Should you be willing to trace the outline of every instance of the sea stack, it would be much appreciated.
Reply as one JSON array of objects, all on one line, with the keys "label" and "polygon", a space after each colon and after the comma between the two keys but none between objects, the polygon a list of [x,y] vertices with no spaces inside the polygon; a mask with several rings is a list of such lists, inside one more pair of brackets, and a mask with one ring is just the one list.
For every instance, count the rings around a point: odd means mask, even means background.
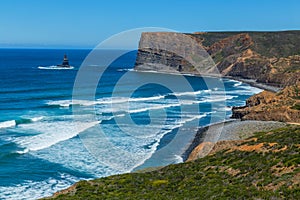
[{"label": "sea stack", "polygon": [[62,64],[61,65],[57,65],[57,67],[59,67],[70,68],[71,66],[70,67],[69,62],[66,54],[64,54],[64,58]]}]

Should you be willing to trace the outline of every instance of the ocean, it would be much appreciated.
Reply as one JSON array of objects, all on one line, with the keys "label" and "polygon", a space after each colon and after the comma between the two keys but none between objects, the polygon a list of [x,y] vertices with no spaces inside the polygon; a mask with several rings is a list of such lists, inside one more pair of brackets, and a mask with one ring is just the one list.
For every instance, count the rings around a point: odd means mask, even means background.
[{"label": "ocean", "polygon": [[[94,99],[74,98],[74,83],[80,71],[81,65],[91,50],[77,49],[0,49],[0,199],[35,199],[51,195],[55,192],[66,188],[78,181],[91,179],[128,172],[144,168],[182,162],[182,155],[193,138],[198,127],[229,119],[231,114],[231,107],[244,105],[246,99],[261,90],[237,81],[210,77],[204,78],[188,75],[183,76],[154,73],[137,72],[133,70],[137,51],[131,51],[120,57],[103,70],[103,66],[95,64],[91,66],[92,74],[102,73],[99,83],[95,86]],[[73,68],[67,69],[56,68],[55,65],[60,64],[64,54],[67,54]],[[113,50],[103,50],[100,54],[109,55]],[[191,90],[187,92],[184,84],[188,84]],[[219,88],[217,82],[221,82],[225,88]]]}]

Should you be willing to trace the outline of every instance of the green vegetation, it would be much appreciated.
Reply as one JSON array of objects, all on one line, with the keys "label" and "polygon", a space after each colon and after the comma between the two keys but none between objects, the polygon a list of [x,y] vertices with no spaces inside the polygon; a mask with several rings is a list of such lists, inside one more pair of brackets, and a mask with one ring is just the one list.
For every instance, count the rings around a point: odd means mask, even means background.
[{"label": "green vegetation", "polygon": [[295,72],[300,70],[300,66],[292,65],[294,66],[290,66],[285,69],[284,72],[291,73]]},{"label": "green vegetation", "polygon": [[[82,181],[77,183],[75,191],[66,194],[62,194],[56,197],[58,199],[163,199],[270,199],[297,199],[300,195],[300,126],[287,126],[287,127],[268,132],[260,132],[255,134],[252,138],[233,148],[220,151],[213,155],[191,162],[168,166],[156,171],[141,173],[135,173],[112,176],[91,181]],[[260,148],[252,150],[243,150],[243,147],[259,145],[263,144]]]},{"label": "green vegetation", "polygon": [[254,44],[254,50],[260,54],[267,57],[286,57],[291,55],[295,55],[299,54],[300,50],[300,36],[299,31],[283,31],[281,32],[250,32],[249,35],[253,38]]},{"label": "green vegetation", "polygon": [[[248,33],[253,40],[253,50],[264,56],[269,57],[287,57],[287,56],[300,54],[300,36],[299,31],[293,31],[271,32],[253,32],[209,32],[204,34],[191,34],[194,36],[203,42],[201,43],[205,46],[209,46],[223,39],[242,33]],[[237,44],[238,47],[241,44]]]},{"label": "green vegetation", "polygon": [[300,110],[300,104],[295,104],[295,105],[291,107],[291,109]]},{"label": "green vegetation", "polygon": [[224,58],[222,54],[222,52],[218,52],[214,57],[213,59],[215,63],[218,63],[224,60]]},{"label": "green vegetation", "polygon": [[300,99],[300,90],[298,86],[296,84],[294,87],[295,95],[296,100],[297,99]]}]

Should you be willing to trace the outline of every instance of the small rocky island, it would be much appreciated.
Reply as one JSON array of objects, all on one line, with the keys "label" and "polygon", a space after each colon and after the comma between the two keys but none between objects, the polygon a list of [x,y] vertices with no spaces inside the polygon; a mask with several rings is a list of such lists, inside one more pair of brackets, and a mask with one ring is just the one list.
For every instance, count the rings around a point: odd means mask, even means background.
[{"label": "small rocky island", "polygon": [[69,65],[69,61],[66,54],[64,54],[64,58],[62,64],[57,65],[57,67],[66,68],[71,68],[70,63]]}]

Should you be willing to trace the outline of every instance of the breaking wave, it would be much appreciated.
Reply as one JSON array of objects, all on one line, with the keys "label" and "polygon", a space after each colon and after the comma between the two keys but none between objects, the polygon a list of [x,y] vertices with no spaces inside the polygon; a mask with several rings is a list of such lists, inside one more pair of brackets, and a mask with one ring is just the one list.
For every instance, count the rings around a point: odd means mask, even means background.
[{"label": "breaking wave", "polygon": [[21,117],[15,120],[11,120],[2,122],[0,122],[0,128],[5,128],[14,127],[20,124],[24,124],[36,122],[41,120],[45,117],[41,116],[39,117],[35,117],[29,118]]},{"label": "breaking wave", "polygon": [[[29,128],[39,132],[41,132],[42,133],[34,136],[27,136],[16,138],[14,142],[15,142],[23,148],[28,149],[23,151],[28,151],[35,151],[47,148],[56,144],[63,141],[67,140],[76,136],[80,133],[100,123],[98,121],[90,122],[75,122],[66,122],[62,121],[60,122],[54,122],[56,123],[49,122],[37,123],[33,125],[29,125],[31,126]],[[26,128],[26,124],[24,124],[23,127]],[[63,129],[61,128],[64,127]]]}]

